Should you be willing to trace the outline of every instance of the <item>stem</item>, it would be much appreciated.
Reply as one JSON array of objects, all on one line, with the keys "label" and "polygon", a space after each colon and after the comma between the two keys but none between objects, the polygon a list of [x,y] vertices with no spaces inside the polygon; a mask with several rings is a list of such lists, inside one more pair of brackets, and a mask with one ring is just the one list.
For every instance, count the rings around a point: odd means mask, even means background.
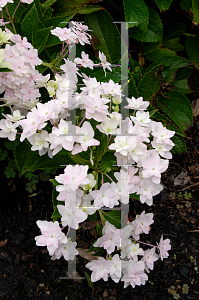
[{"label": "stem", "polygon": [[112,181],[110,182],[114,182],[114,181],[109,175],[105,174],[105,176],[106,176]]},{"label": "stem", "polygon": [[80,127],[80,126],[85,119],[87,117],[85,116],[81,121],[78,126]]},{"label": "stem", "polygon": [[131,240],[133,240],[137,242],[137,243],[141,243],[148,246],[155,247],[157,248],[158,247],[150,244],[149,244],[139,241],[138,241],[134,239]]},{"label": "stem", "polygon": [[22,1],[19,1],[17,7],[16,5],[15,12],[14,10],[12,17],[12,21],[14,18],[14,16],[17,10],[17,9],[19,6],[21,2]]},{"label": "stem", "polygon": [[50,120],[51,124],[52,124],[57,128],[59,127],[52,121],[54,120]]},{"label": "stem", "polygon": [[8,12],[7,3],[6,5],[6,9],[8,16],[13,28],[15,34],[17,34],[13,21],[10,17],[9,10]]},{"label": "stem", "polygon": [[62,49],[61,56],[63,56],[64,48],[64,40],[62,44]]},{"label": "stem", "polygon": [[104,182],[103,176],[103,172],[102,174],[102,186]]}]

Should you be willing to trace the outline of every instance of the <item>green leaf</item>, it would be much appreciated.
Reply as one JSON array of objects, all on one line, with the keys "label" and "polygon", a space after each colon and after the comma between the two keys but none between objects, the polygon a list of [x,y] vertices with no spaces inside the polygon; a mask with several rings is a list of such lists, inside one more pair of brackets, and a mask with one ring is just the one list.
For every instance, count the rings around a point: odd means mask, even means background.
[{"label": "green leaf", "polygon": [[134,23],[129,23],[128,26],[131,27],[138,26],[138,25],[143,23],[147,25],[149,21],[149,13],[148,8],[144,1],[142,0],[123,0],[125,14],[125,18],[126,22],[136,22],[133,24]]},{"label": "green leaf", "polygon": [[22,142],[14,151],[15,158],[17,165],[19,173],[19,177],[21,177],[25,172],[29,171],[33,171],[38,169],[53,168],[61,168],[60,164],[61,165],[74,164],[74,162],[68,155],[66,150],[63,150],[53,157],[53,159],[49,158],[47,154],[43,155],[44,156],[40,157],[37,151],[33,152],[29,144],[25,142]]},{"label": "green leaf", "polygon": [[94,289],[93,285],[93,281],[92,283],[91,278],[88,273],[84,271],[85,276],[88,283],[88,286],[92,288],[93,289]]},{"label": "green leaf", "polygon": [[181,9],[184,11],[190,12],[190,10],[192,7],[192,0],[180,0]]},{"label": "green leaf", "polygon": [[52,17],[53,9],[50,7],[43,6],[41,5],[42,12],[43,18],[44,20],[48,19]]},{"label": "green leaf", "polygon": [[187,53],[191,61],[192,61],[196,64],[199,65],[199,36],[194,36],[196,37],[189,37],[187,38],[185,46],[186,48]]},{"label": "green leaf", "polygon": [[64,205],[64,201],[58,201],[57,198],[59,194],[56,190],[55,186],[52,193],[52,199],[53,207],[54,211],[51,217],[53,219],[53,223],[54,222],[58,219],[62,217],[59,213],[58,208],[57,210],[57,205]]},{"label": "green leaf", "polygon": [[[139,83],[137,89],[139,93],[139,96],[142,96],[144,100],[147,100],[156,93],[160,88],[161,82],[161,78],[159,74],[157,75],[154,74],[158,66],[156,66],[149,71],[149,72],[147,71],[142,79]],[[159,65],[160,67],[160,64]]]},{"label": "green leaf", "polygon": [[10,150],[14,150],[20,145],[20,141],[18,140],[13,141],[7,142],[4,144],[7,149]]},{"label": "green leaf", "polygon": [[182,94],[178,92],[175,92],[171,91],[167,93],[166,93],[164,98],[162,95],[158,95],[157,105],[179,128],[182,131],[186,130],[188,127],[192,126],[193,115],[192,114],[192,108],[190,103],[188,99]]},{"label": "green leaf", "polygon": [[[63,28],[67,25],[68,21],[74,17],[74,14],[70,14],[64,13],[66,14],[61,16],[57,15],[52,15],[55,16],[46,20],[44,20],[44,23],[45,27],[56,26],[61,27],[59,28]],[[62,43],[61,40],[60,42]]]},{"label": "green leaf", "polygon": [[45,1],[42,5],[48,7],[54,4],[57,0],[49,0]]},{"label": "green leaf", "polygon": [[156,42],[162,39],[163,33],[162,23],[160,18],[158,14],[154,9],[150,8],[149,9],[149,22],[147,31],[144,31],[139,28],[136,27],[132,28],[129,29],[129,33],[130,37],[142,42]]},{"label": "green leaf", "polygon": [[185,137],[185,133],[180,130],[173,124],[169,124],[167,127],[167,129],[174,131],[175,131],[175,132],[178,136]]},{"label": "green leaf", "polygon": [[178,69],[183,67],[190,63],[190,61],[182,57],[176,56],[166,56],[156,60],[153,64],[150,65],[149,69],[153,67],[154,66],[158,65],[158,63],[162,63],[164,67],[163,70],[162,74],[166,81],[167,82],[171,82],[174,78],[174,74]]},{"label": "green leaf", "polygon": [[119,32],[117,26],[113,22],[113,20],[109,13],[105,10],[101,11],[99,11],[85,16],[86,24],[88,25],[89,29],[93,30],[92,34],[99,39],[100,44],[95,43],[95,47],[102,52],[103,52],[106,57],[107,61],[111,63],[118,63],[120,59],[120,49],[121,49],[120,45],[121,41]]},{"label": "green leaf", "polygon": [[173,51],[167,48],[161,48],[157,49],[146,54],[145,57],[146,60],[154,61],[158,59],[161,59],[162,57],[169,56],[176,56],[176,53]]},{"label": "green leaf", "polygon": [[89,5],[87,6],[82,6],[78,8],[78,13],[81,14],[90,14],[96,11],[98,11],[104,9],[100,6],[94,5]]},{"label": "green leaf", "polygon": [[131,194],[130,193],[129,197],[135,199],[136,200],[140,200],[140,196],[135,193]]},{"label": "green leaf", "polygon": [[101,161],[101,158],[108,149],[107,148],[108,143],[107,139],[107,135],[102,133],[97,129],[95,133],[95,137],[100,141],[100,145],[98,146],[97,147],[97,148],[98,158],[99,156],[98,160]]},{"label": "green leaf", "polygon": [[38,50],[38,54],[40,54],[43,50],[47,41],[51,30],[52,30],[53,26],[52,26],[48,28],[41,29],[35,32],[34,36],[36,47]]},{"label": "green leaf", "polygon": [[199,24],[199,4],[198,0],[192,0],[192,12],[194,16],[193,22]]},{"label": "green leaf", "polygon": [[3,152],[1,148],[0,151],[0,161],[6,160],[4,159],[8,156],[8,152],[5,150]]},{"label": "green leaf", "polygon": [[173,135],[175,136],[171,138],[171,139],[175,145],[172,149],[171,152],[173,154],[182,154],[180,153],[185,152],[187,151],[186,146],[186,144],[183,138],[183,137],[177,135]]},{"label": "green leaf", "polygon": [[97,213],[95,212],[94,214],[90,215],[88,215],[88,219],[91,221],[96,221],[97,219]]},{"label": "green leaf", "polygon": [[136,86],[137,87],[142,78],[142,75],[140,66],[136,66],[138,67],[135,67],[134,71],[131,73],[131,78],[133,78],[133,80]]},{"label": "green leaf", "polygon": [[25,36],[33,43],[34,33],[40,29],[44,28],[44,24],[39,20],[38,11],[37,11],[35,3],[34,4],[32,8],[27,14],[23,20],[21,24],[21,28],[24,36]]},{"label": "green leaf", "polygon": [[182,23],[173,23],[175,24],[171,24],[170,23],[169,28],[165,29],[163,36],[163,40],[166,41],[176,38],[178,38],[184,33],[186,29],[186,25]]},{"label": "green leaf", "polygon": [[0,68],[0,72],[12,72],[14,71],[8,68]]},{"label": "green leaf", "polygon": [[130,73],[130,78],[128,86],[129,90],[129,98],[133,98],[131,97],[138,98],[139,96],[139,94],[134,80],[131,75]]},{"label": "green leaf", "polygon": [[100,236],[104,235],[102,233],[103,226],[101,224],[100,226],[98,222],[97,225],[97,232]]},{"label": "green leaf", "polygon": [[180,38],[176,38],[168,40],[162,42],[162,46],[166,48],[168,48],[176,52],[182,51],[186,48],[181,44],[180,43]]},{"label": "green leaf", "polygon": [[177,71],[175,77],[175,81],[179,81],[184,79],[188,79],[191,74],[193,70],[193,66],[188,66],[183,68],[182,68]]},{"label": "green leaf", "polygon": [[181,93],[183,94],[187,94],[192,93],[192,90],[189,88],[187,79],[182,79],[184,80],[175,81],[171,84],[173,85],[172,91],[176,91]]},{"label": "green leaf", "polygon": [[61,184],[59,183],[54,179],[49,179],[50,183],[51,181],[53,185],[55,188],[58,184],[59,185]]},{"label": "green leaf", "polygon": [[103,215],[103,216],[109,223],[113,224],[116,228],[120,228],[120,208],[117,209],[119,210],[113,210],[108,212],[106,211],[100,210]]},{"label": "green leaf", "polygon": [[156,3],[160,11],[163,10],[168,10],[170,5],[171,4],[173,0],[155,0]]}]

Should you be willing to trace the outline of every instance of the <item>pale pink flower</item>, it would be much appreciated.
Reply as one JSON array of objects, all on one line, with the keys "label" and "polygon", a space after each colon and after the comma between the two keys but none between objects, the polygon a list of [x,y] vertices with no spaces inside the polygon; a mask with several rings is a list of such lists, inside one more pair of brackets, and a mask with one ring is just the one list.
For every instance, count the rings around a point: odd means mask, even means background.
[{"label": "pale pink flower", "polygon": [[159,256],[155,253],[156,247],[151,248],[153,249],[149,249],[145,251],[144,252],[144,256],[142,257],[142,261],[146,262],[145,263],[145,268],[148,273],[150,268],[150,270],[153,270],[154,266],[154,262],[158,260],[159,258]]},{"label": "pale pink flower", "polygon": [[68,165],[64,170],[64,174],[62,174],[58,176],[55,177],[56,181],[64,185],[58,185],[56,188],[57,191],[67,190],[69,185],[71,190],[75,191],[80,186],[91,183],[90,182],[90,181],[87,177],[88,166],[77,165],[73,166],[74,165]]},{"label": "pale pink flower", "polygon": [[106,71],[105,70],[106,68],[112,72],[112,70],[110,66],[112,64],[106,61],[106,57],[102,51],[102,54],[99,50],[99,58],[101,62],[100,65],[102,65],[103,69],[105,73],[105,77],[106,75]]},{"label": "pale pink flower", "polygon": [[158,245],[158,248],[160,252],[160,257],[162,261],[164,258],[168,258],[169,254],[168,253],[169,250],[171,250],[170,239],[163,240],[163,236],[162,234],[160,241]]},{"label": "pale pink flower", "polygon": [[63,232],[62,232],[58,222],[56,221],[57,222],[40,221],[40,220],[36,222],[38,227],[40,228],[42,235],[38,236],[35,237],[37,247],[38,246],[47,246],[47,248],[49,252],[50,255],[53,255],[55,251],[58,247],[58,244],[61,240],[64,244],[65,243],[67,242],[67,238]]},{"label": "pale pink flower", "polygon": [[85,266],[92,271],[91,277],[91,281],[94,282],[95,282],[101,279],[101,277],[104,281],[108,281],[108,277],[110,270],[109,271],[110,261],[106,260],[102,257],[99,257],[98,260],[94,260],[86,264]]},{"label": "pale pink flower", "polygon": [[82,67],[87,68],[87,67],[93,70],[93,68],[94,64],[92,60],[89,59],[89,55],[87,54],[83,51],[81,53],[82,59],[78,58],[75,58],[74,61],[76,64],[80,64]]},{"label": "pale pink flower", "polygon": [[124,288],[126,288],[129,284],[134,288],[136,285],[141,286],[139,285],[144,285],[148,279],[148,277],[146,273],[144,271],[145,265],[143,261],[140,261],[136,262],[131,259],[129,261],[122,263],[127,266],[126,267],[124,270],[124,275],[121,281],[124,281]]},{"label": "pale pink flower", "polygon": [[145,214],[145,212],[144,210],[140,215],[136,215],[136,219],[131,223],[135,226],[135,234],[139,234],[143,233],[148,234],[150,229],[150,225],[154,223],[153,217],[153,213],[152,213]]}]

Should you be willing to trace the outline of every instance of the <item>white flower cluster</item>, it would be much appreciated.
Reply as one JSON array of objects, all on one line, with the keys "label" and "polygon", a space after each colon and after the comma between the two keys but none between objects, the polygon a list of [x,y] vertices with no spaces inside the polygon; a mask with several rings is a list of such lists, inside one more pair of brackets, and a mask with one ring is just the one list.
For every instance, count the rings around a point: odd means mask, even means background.
[{"label": "white flower cluster", "polygon": [[[139,235],[143,233],[148,234],[150,229],[150,225],[154,222],[152,219],[154,214],[146,214],[143,211],[141,215],[137,215],[135,220],[132,222],[127,224],[122,230],[118,229],[107,221],[102,230],[103,236],[96,241],[93,246],[96,247],[103,247],[109,255],[109,259],[105,259],[99,256],[98,260],[94,260],[86,265],[92,272],[90,280],[94,282],[102,279],[107,282],[109,275],[117,284],[119,280],[124,281],[124,289],[130,284],[133,288],[137,285],[144,285],[148,279],[146,272],[149,273],[154,267],[154,262],[160,258],[162,259],[168,257],[168,252],[171,248],[169,239],[163,240],[162,236],[159,245],[145,251],[139,246],[141,245],[134,240],[139,239]],[[121,249],[121,258],[118,254],[112,255],[116,247]],[[157,248],[159,255],[155,252]]]},{"label": "white flower cluster", "polygon": [[[107,149],[114,152],[118,165],[130,165],[127,171],[114,172],[115,180],[109,177],[106,173],[102,174],[102,186],[97,190],[96,181],[93,174],[87,174],[89,166],[70,165],[65,168],[64,174],[54,177],[59,184],[55,187],[59,193],[57,200],[65,203],[57,205],[63,227],[78,229],[80,223],[84,221],[97,210],[103,207],[113,208],[121,203],[129,204],[129,194],[135,193],[140,196],[141,203],[153,204],[153,196],[158,194],[163,189],[160,183],[161,175],[168,167],[169,161],[172,157],[171,150],[174,144],[171,140],[175,132],[167,129],[160,123],[151,120],[147,108],[150,102],[144,101],[142,97],[127,99],[128,104],[127,109],[133,110],[132,115],[124,120],[119,112],[119,105],[122,101],[122,94],[121,85],[110,80],[104,83],[80,73],[76,64],[93,69],[94,64],[82,50],[81,58],[76,58],[74,62],[64,58],[64,64],[60,66],[63,74],[55,74],[55,80],[50,80],[50,75],[43,76],[34,68],[43,62],[38,58],[38,53],[26,39],[16,35],[10,36],[10,32],[0,34],[0,42],[5,43],[10,39],[14,44],[6,44],[5,51],[0,52],[0,64],[5,61],[13,71],[0,74],[0,93],[5,93],[2,99],[11,109],[11,114],[4,114],[5,119],[0,119],[0,137],[7,138],[12,141],[16,139],[16,133],[20,134],[20,142],[26,139],[30,142],[32,151],[39,151],[39,155],[48,154],[52,159],[62,148],[74,155],[89,150],[91,154],[90,160],[93,167],[94,163],[92,156],[92,147],[100,146],[100,141],[94,138],[95,134],[95,128],[107,136]],[[117,283],[121,277],[124,282],[124,287],[144,284],[148,278],[146,273],[153,269],[154,261],[168,257],[169,241],[161,239],[159,245],[145,251],[139,246],[140,233],[148,234],[153,220],[153,215],[144,212],[120,231],[107,221],[102,231],[103,236],[98,239],[94,246],[104,248],[109,255],[121,248],[121,259],[117,253],[107,259],[101,258],[86,265],[92,271],[91,280],[96,281],[102,278],[107,281],[109,275]],[[35,238],[38,246],[47,246],[49,253],[53,259],[58,259],[63,255],[66,260],[74,259],[77,254],[76,243],[67,238],[57,222],[37,221],[42,234]],[[69,47],[74,43],[84,44],[89,43],[88,27],[73,21],[74,28],[55,28],[50,32],[55,35]],[[80,123],[76,127],[68,118],[73,108],[82,110]],[[51,99],[45,103],[39,103],[40,87],[46,88]],[[99,52],[100,65],[105,69],[112,70],[104,54]],[[78,93],[78,76],[82,77],[83,85]],[[103,174],[110,178],[111,182],[103,182]],[[128,129],[122,134],[123,125]],[[159,248],[159,256],[154,252]],[[95,127],[91,125],[95,121]]]},{"label": "white flower cluster", "polygon": [[4,93],[2,100],[6,102],[7,105],[17,104],[18,107],[22,107],[28,109],[33,108],[38,101],[40,96],[39,90],[36,85],[36,80],[41,78],[42,76],[36,69],[35,71],[35,66],[39,65],[43,62],[38,58],[38,50],[33,48],[33,46],[28,42],[26,36],[22,39],[19,34],[12,34],[7,28],[5,33],[10,35],[10,40],[15,44],[6,44],[4,51],[4,61],[8,64],[5,66],[14,71],[12,72],[0,72],[0,93]]}]

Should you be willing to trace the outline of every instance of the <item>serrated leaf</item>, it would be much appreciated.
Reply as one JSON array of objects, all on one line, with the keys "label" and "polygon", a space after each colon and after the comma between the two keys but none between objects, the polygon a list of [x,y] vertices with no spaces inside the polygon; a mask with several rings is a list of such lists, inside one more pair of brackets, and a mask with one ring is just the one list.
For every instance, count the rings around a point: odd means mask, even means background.
[{"label": "serrated leaf", "polygon": [[174,124],[169,124],[167,127],[167,129],[171,130],[176,132],[176,134],[182,137],[185,137],[185,133],[180,130],[179,131],[179,127],[178,129]]},{"label": "serrated leaf", "polygon": [[175,77],[175,81],[179,81],[184,79],[188,79],[191,74],[193,70],[193,66],[188,66],[183,68],[182,68],[177,71]]},{"label": "serrated leaf", "polygon": [[14,150],[20,145],[20,141],[18,140],[13,141],[7,142],[4,144],[7,149],[10,150]]},{"label": "serrated leaf", "polygon": [[138,26],[138,25],[143,23],[147,25],[149,21],[149,13],[148,8],[144,1],[142,0],[132,0],[134,1],[128,0],[123,0],[124,7],[125,17],[126,22],[136,22],[134,23],[129,23],[128,26],[131,27]]},{"label": "serrated leaf", "polygon": [[172,86],[172,91],[176,91],[179,92],[183,94],[187,94],[192,93],[192,91],[188,86],[188,84],[187,79],[182,79],[184,80],[175,81],[172,83],[173,87]]},{"label": "serrated leaf", "polygon": [[192,0],[180,0],[181,9],[184,11],[190,12],[190,10],[192,7]]},{"label": "serrated leaf", "polygon": [[199,23],[199,4],[198,0],[192,0],[192,12],[194,16],[193,20],[194,24],[196,22],[198,25]]},{"label": "serrated leaf", "polygon": [[174,78],[174,72],[175,72],[180,68],[185,67],[188,63],[189,65],[190,61],[182,57],[176,56],[166,56],[156,60],[149,68],[149,69],[158,64],[158,63],[162,63],[163,65],[163,69],[162,74],[165,79],[166,82],[171,82]]},{"label": "serrated leaf", "polygon": [[8,156],[8,152],[5,150],[3,152],[1,148],[0,151],[0,161],[6,160],[4,159]]},{"label": "serrated leaf", "polygon": [[129,93],[129,98],[133,98],[131,97],[138,98],[139,96],[139,94],[137,88],[135,84],[135,82],[130,73],[130,77],[128,85]]},{"label": "serrated leaf", "polygon": [[38,152],[36,150],[35,152],[31,151],[31,148],[29,144],[25,142],[23,142],[15,149],[14,150],[15,159],[16,161],[19,173],[19,177],[21,177],[25,172],[29,171],[33,171],[38,169],[53,168],[57,168],[62,167],[59,165],[68,164],[74,164],[74,161],[70,158],[65,150],[60,151],[58,154],[53,157],[53,159],[50,159],[47,154],[42,156],[43,157],[39,156]]},{"label": "serrated leaf", "polygon": [[[44,23],[45,27],[56,26],[61,27],[59,28],[63,28],[67,25],[68,21],[69,21],[73,18],[75,14],[68,14],[64,13],[66,14],[61,16],[57,15],[52,15],[55,16],[46,20],[44,20]],[[47,42],[48,46],[53,45],[55,44],[53,43],[49,41]],[[50,35],[49,38],[49,40],[51,36],[55,38],[56,37],[58,39],[56,36]],[[60,41],[59,39],[60,43],[63,43]],[[54,43],[56,44],[58,43]]]},{"label": "serrated leaf", "polygon": [[33,43],[34,33],[40,29],[44,28],[44,25],[39,19],[38,13],[36,7],[34,2],[34,4],[32,8],[27,14],[23,20],[21,24],[21,28],[24,36],[25,36]]},{"label": "serrated leaf", "polygon": [[[156,93],[160,88],[161,82],[161,78],[159,74],[157,75],[154,74],[154,73],[158,66],[156,66],[149,71],[149,72],[147,71],[142,79],[138,85],[137,89],[139,93],[139,96],[142,96],[144,100],[147,100]],[[159,65],[160,67],[160,64]]]},{"label": "serrated leaf", "polygon": [[170,6],[170,4],[171,4],[173,0],[155,0],[156,3],[160,11],[163,10],[168,10]]},{"label": "serrated leaf", "polygon": [[103,215],[103,216],[106,220],[117,228],[120,228],[120,208],[117,209],[119,210],[113,210],[108,212],[106,211],[101,210],[101,212]]},{"label": "serrated leaf", "polygon": [[89,29],[93,30],[92,34],[100,41],[100,44],[95,43],[95,47],[102,52],[103,52],[106,57],[107,61],[111,63],[118,63],[120,59],[120,49],[121,49],[120,45],[121,41],[119,32],[117,26],[113,22],[113,20],[109,13],[105,10],[101,11],[99,11],[85,16],[86,24],[88,25]]},{"label": "serrated leaf", "polygon": [[52,5],[58,0],[49,0],[45,1],[42,5],[47,7]]},{"label": "serrated leaf", "polygon": [[196,64],[199,65],[199,36],[194,36],[196,37],[189,37],[187,38],[185,46],[186,48],[187,53],[191,61],[192,61]]},{"label": "serrated leaf", "polygon": [[183,137],[177,135],[173,135],[175,136],[171,138],[171,139],[175,145],[172,149],[171,152],[173,154],[182,154],[180,153],[185,152],[187,151],[186,146],[186,144],[183,138]]},{"label": "serrated leaf", "polygon": [[43,50],[47,41],[51,30],[52,30],[53,26],[52,26],[48,28],[41,29],[35,32],[34,37],[36,47],[38,50],[38,54],[40,54]]},{"label": "serrated leaf", "polygon": [[165,94],[166,98],[161,95],[158,95],[157,105],[179,128],[182,131],[186,130],[188,127],[192,126],[193,115],[192,114],[192,108],[190,102],[183,94],[176,92],[171,91]]},{"label": "serrated leaf", "polygon": [[162,43],[162,41],[158,41],[158,42],[143,43],[143,49],[142,51],[145,56],[147,53],[151,53],[150,52],[155,50],[161,47]]},{"label": "serrated leaf", "polygon": [[169,56],[176,56],[176,53],[173,51],[167,48],[161,48],[157,49],[146,54],[145,57],[146,60],[154,61],[158,59],[161,59],[162,57]]},{"label": "serrated leaf", "polygon": [[139,66],[139,64],[135,59],[134,61],[129,53],[129,67],[131,72],[133,72],[135,68],[135,67]]},{"label": "serrated leaf", "polygon": [[89,5],[87,6],[83,7],[85,6],[78,7],[78,11],[76,11],[80,14],[91,14],[91,13],[104,9],[100,6],[94,5]]},{"label": "serrated leaf", "polygon": [[134,81],[136,86],[137,87],[142,78],[142,75],[140,66],[137,66],[137,68],[136,66],[134,70],[131,74],[131,79],[132,77]]},{"label": "serrated leaf", "polygon": [[150,8],[149,9],[149,22],[147,31],[144,31],[139,28],[136,27],[132,28],[129,29],[129,36],[139,41],[144,42],[156,42],[162,39],[163,33],[163,28],[161,20],[158,14],[154,9]]},{"label": "serrated leaf", "polygon": [[185,31],[186,29],[186,25],[182,23],[176,23],[169,25],[169,28],[165,29],[163,36],[163,40],[165,41],[170,40],[175,38],[179,38]]},{"label": "serrated leaf", "polygon": [[180,38],[176,38],[168,40],[162,42],[162,46],[166,48],[168,48],[176,52],[182,51],[186,48],[181,44],[180,43]]}]

